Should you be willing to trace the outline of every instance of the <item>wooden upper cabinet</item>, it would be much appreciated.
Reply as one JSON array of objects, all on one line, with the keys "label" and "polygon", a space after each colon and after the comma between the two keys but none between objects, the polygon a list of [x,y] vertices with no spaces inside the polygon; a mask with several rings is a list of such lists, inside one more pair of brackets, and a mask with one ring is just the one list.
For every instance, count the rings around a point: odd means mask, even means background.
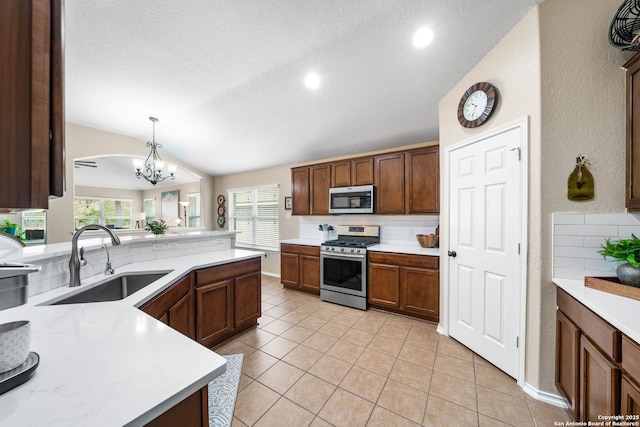
[{"label": "wooden upper cabinet", "polygon": [[625,188],[626,206],[629,210],[634,211],[640,210],[640,72],[640,52],[631,58],[623,67],[627,69],[626,78],[626,184]]},{"label": "wooden upper cabinet", "polygon": [[310,178],[311,198],[310,211],[311,215],[329,215],[329,194],[331,170],[331,164],[321,164],[319,165],[310,166]]},{"label": "wooden upper cabinet", "polygon": [[292,168],[292,215],[310,215],[310,180],[309,167],[300,167],[298,168]]},{"label": "wooden upper cabinet", "polygon": [[393,153],[391,154],[381,155],[374,158],[375,163],[374,167],[375,177],[375,214],[404,214],[405,208],[405,153]]},{"label": "wooden upper cabinet", "polygon": [[372,185],[374,182],[374,157],[362,157],[364,158],[348,159],[331,163],[331,187],[344,187],[353,186]]},{"label": "wooden upper cabinet", "polygon": [[49,195],[62,196],[64,189],[64,161],[63,50],[63,0],[3,0],[0,4],[0,39],[7,41],[0,44],[0,138],[3,142],[3,154],[0,158],[0,180],[11,185],[5,185],[0,193],[0,208],[48,208]]},{"label": "wooden upper cabinet", "polygon": [[331,187],[346,187],[351,186],[351,167],[352,163],[351,160],[345,160],[343,161],[333,162],[331,166]]},{"label": "wooden upper cabinet", "polygon": [[420,214],[439,213],[439,147],[435,146],[413,151],[406,152],[405,178],[406,186],[405,214]]}]

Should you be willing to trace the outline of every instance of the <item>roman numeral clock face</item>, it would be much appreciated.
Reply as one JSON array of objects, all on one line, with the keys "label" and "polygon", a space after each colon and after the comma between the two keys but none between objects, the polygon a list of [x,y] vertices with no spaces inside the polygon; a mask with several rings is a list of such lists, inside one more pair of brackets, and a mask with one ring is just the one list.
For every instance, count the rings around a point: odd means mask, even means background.
[{"label": "roman numeral clock face", "polygon": [[492,84],[485,82],[480,82],[475,84],[465,91],[459,102],[457,112],[458,119],[461,125],[468,128],[474,128],[483,124],[489,119],[497,104],[497,90]]}]

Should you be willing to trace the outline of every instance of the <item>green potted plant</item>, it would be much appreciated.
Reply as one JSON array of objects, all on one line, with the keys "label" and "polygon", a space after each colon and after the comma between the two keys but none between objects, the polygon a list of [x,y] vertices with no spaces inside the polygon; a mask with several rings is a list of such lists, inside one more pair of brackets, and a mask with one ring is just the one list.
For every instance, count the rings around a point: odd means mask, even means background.
[{"label": "green potted plant", "polygon": [[145,226],[146,230],[150,231],[157,236],[163,234],[167,231],[169,227],[163,219],[159,219],[161,220],[156,220],[149,223]]},{"label": "green potted plant", "polygon": [[24,233],[20,228],[18,224],[10,222],[9,220],[5,220],[0,227],[0,231],[12,235],[19,237],[21,237]]},{"label": "green potted plant", "polygon": [[605,243],[601,244],[601,248],[598,252],[606,258],[611,258],[616,262],[621,262],[616,271],[617,276],[622,284],[640,287],[640,239],[633,234],[631,238],[612,241],[608,238]]}]

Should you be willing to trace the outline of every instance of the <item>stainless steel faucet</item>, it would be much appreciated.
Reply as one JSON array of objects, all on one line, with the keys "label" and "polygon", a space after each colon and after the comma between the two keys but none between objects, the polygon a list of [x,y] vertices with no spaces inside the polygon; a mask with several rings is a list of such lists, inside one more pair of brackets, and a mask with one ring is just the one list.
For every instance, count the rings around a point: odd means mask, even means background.
[{"label": "stainless steel faucet", "polygon": [[[71,257],[69,262],[70,276],[70,287],[76,287],[81,285],[80,278],[80,269],[82,262],[78,253],[78,240],[80,235],[87,230],[103,230],[108,233],[111,238],[112,244],[114,246],[120,245],[121,243],[118,237],[108,228],[98,224],[90,224],[77,230],[74,234],[72,240],[72,246]],[[110,267],[110,261],[108,256],[108,262],[107,267]]]}]

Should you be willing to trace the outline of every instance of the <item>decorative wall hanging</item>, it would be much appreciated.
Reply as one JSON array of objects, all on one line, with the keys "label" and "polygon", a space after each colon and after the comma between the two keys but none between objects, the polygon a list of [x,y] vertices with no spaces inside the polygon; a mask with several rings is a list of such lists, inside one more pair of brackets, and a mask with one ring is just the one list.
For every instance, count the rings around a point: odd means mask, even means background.
[{"label": "decorative wall hanging", "polygon": [[612,46],[624,50],[640,50],[640,0],[624,0],[615,15],[610,25],[609,32],[609,41]]},{"label": "decorative wall hanging", "polygon": [[568,199],[574,201],[587,201],[594,198],[594,180],[592,175],[588,169],[592,164],[588,159],[586,155],[579,155],[576,159],[576,164],[574,169],[568,179]]},{"label": "decorative wall hanging", "polygon": [[225,218],[226,209],[224,203],[225,205],[225,198],[222,194],[217,197],[218,206],[217,211],[218,218],[217,216],[217,223],[220,228],[223,228],[226,222],[226,216]]}]

